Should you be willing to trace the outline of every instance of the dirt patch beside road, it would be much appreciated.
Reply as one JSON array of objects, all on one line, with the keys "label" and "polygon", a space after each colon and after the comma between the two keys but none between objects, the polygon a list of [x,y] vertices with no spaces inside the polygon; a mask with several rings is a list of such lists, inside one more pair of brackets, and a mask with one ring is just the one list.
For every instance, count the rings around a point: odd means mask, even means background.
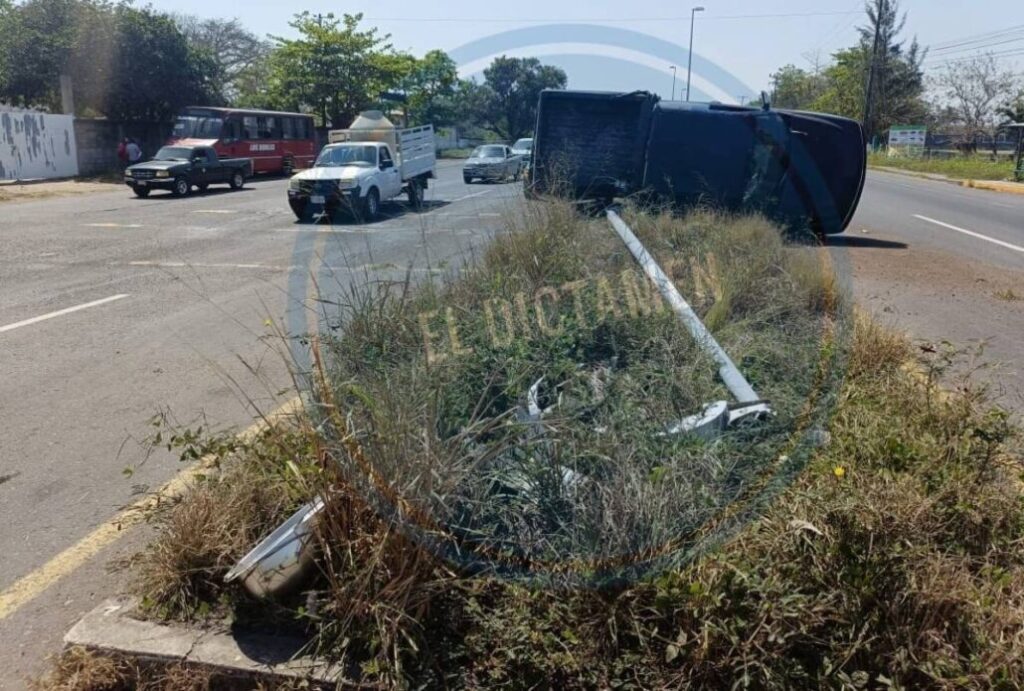
[{"label": "dirt patch beside road", "polygon": [[946,341],[966,355],[954,371],[965,371],[984,362],[987,366],[976,375],[993,386],[995,397],[999,403],[1020,413],[1024,411],[1024,344],[1020,336],[1024,331],[1024,277],[1021,272],[971,260],[958,255],[922,247],[907,247],[894,237],[873,232],[839,237],[832,242],[848,250],[853,274],[853,287],[856,301],[881,324],[909,333],[915,340],[928,342],[924,347],[939,346]]},{"label": "dirt patch beside road", "polygon": [[25,184],[6,184],[0,185],[0,203],[31,201],[47,198],[70,196],[114,191],[121,186],[119,183],[90,180],[66,180],[60,181]]}]

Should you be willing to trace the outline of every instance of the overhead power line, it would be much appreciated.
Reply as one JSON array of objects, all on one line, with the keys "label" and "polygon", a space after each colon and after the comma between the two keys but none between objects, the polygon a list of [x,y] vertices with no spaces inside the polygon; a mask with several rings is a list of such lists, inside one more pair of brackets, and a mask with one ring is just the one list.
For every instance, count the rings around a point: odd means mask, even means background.
[{"label": "overhead power line", "polygon": [[933,43],[928,46],[929,49],[937,51],[977,42],[985,41],[1024,31],[1024,23],[998,30],[980,33],[952,39],[945,41]]},{"label": "overhead power line", "polygon": [[997,60],[1002,60],[1019,56],[1024,55],[1024,48],[1014,48],[1009,50],[993,52],[980,52],[957,58],[941,59],[936,61],[926,60],[924,64],[925,67],[936,67],[968,61],[982,57],[991,57]]}]

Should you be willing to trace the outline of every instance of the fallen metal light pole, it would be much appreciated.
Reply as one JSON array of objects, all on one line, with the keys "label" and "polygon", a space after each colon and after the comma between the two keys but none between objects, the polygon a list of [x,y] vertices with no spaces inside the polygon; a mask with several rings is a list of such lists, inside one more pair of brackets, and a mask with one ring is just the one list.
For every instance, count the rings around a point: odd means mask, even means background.
[{"label": "fallen metal light pole", "polygon": [[727,402],[717,402],[707,405],[702,413],[689,417],[668,430],[668,434],[691,433],[709,437],[715,436],[727,427],[734,426],[746,421],[759,421],[774,414],[771,407],[761,398],[683,297],[670,279],[615,210],[609,208],[606,212],[613,227],[643,269],[704,351],[711,355],[719,367],[718,372],[721,379],[739,404],[731,407]]}]

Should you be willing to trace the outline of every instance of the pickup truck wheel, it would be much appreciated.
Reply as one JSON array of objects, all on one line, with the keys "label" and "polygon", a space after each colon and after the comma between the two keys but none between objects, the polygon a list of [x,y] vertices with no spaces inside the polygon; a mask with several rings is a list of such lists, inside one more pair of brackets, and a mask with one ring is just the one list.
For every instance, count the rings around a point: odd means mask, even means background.
[{"label": "pickup truck wheel", "polygon": [[177,177],[173,184],[172,194],[179,197],[186,196],[191,192],[191,186],[185,177]]},{"label": "pickup truck wheel", "polygon": [[421,209],[423,201],[423,190],[418,180],[413,180],[408,183],[407,189],[408,197],[408,201],[411,208],[417,211]]},{"label": "pickup truck wheel", "polygon": [[371,222],[377,219],[380,208],[380,197],[377,188],[371,188],[363,201],[363,214],[365,222]]},{"label": "pickup truck wheel", "polygon": [[471,177],[463,175],[464,183],[467,184],[471,184],[473,179]]},{"label": "pickup truck wheel", "polygon": [[232,174],[229,183],[230,187],[234,190],[238,190],[242,188],[245,181],[245,177],[241,171],[237,171]]},{"label": "pickup truck wheel", "polygon": [[144,198],[148,197],[151,191],[149,188],[143,187],[134,187],[133,190],[135,195],[140,198]]}]

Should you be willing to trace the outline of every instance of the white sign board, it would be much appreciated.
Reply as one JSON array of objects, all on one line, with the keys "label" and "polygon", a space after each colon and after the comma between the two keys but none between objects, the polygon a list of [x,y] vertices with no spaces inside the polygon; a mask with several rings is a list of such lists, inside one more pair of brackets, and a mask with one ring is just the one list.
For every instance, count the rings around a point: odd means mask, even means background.
[{"label": "white sign board", "polygon": [[890,129],[888,145],[890,149],[915,149],[922,150],[925,148],[927,139],[927,128],[923,126],[895,126]]}]

